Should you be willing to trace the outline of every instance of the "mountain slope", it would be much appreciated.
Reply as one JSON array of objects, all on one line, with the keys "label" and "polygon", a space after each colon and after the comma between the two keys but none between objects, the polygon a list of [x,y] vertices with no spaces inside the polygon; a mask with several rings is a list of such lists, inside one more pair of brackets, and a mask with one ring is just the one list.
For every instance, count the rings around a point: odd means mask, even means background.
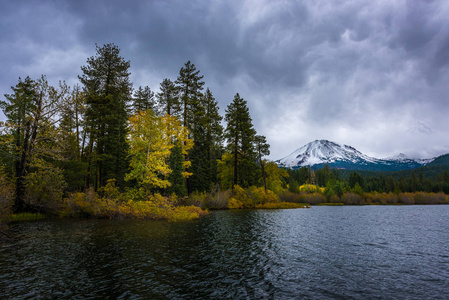
[{"label": "mountain slope", "polygon": [[299,168],[303,166],[310,166],[314,169],[318,169],[327,164],[331,167],[342,169],[359,170],[384,171],[391,171],[407,169],[411,169],[423,166],[433,160],[416,160],[408,158],[403,154],[391,158],[381,159],[370,157],[350,146],[340,144],[326,140],[316,140],[296,150],[289,155],[276,161],[279,166],[289,168]]}]

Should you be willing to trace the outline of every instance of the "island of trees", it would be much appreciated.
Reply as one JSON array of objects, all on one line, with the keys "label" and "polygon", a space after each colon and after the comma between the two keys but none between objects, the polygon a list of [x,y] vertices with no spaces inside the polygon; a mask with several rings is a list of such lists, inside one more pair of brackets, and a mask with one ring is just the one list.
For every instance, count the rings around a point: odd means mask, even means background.
[{"label": "island of trees", "polygon": [[174,220],[189,220],[207,213],[204,209],[298,207],[306,203],[384,204],[393,203],[448,203],[449,176],[445,173],[438,174],[439,186],[429,184],[421,176],[410,178],[412,188],[399,179],[372,176],[370,180],[355,172],[345,177],[340,175],[338,170],[326,168],[315,171],[305,168],[294,170],[282,169],[264,158],[269,154],[269,145],[264,136],[258,135],[254,128],[246,101],[237,93],[226,109],[224,119],[219,113],[218,103],[194,64],[189,61],[182,66],[176,79],[163,79],[157,92],[146,86],[133,89],[130,79],[130,62],[121,57],[119,48],[112,43],[96,47],[96,53],[81,67],[80,84],[70,88],[63,81],[56,87],[49,85],[45,76],[35,79],[28,77],[22,78],[0,102],[6,120],[0,126],[0,218],[12,213],[37,212],[54,215],[111,218],[150,218]]}]

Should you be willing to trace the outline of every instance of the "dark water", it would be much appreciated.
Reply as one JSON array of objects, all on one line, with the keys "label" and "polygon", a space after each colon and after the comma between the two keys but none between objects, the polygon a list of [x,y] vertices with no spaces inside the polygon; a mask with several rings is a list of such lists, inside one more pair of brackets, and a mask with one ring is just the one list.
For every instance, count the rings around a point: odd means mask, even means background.
[{"label": "dark water", "polygon": [[198,221],[180,224],[155,221],[56,220],[14,224],[10,230],[17,240],[0,244],[0,299],[19,298],[59,298],[184,299],[201,298],[268,299],[449,299],[449,206],[358,206],[354,207],[315,207],[308,209],[261,211],[228,211],[216,212]]}]

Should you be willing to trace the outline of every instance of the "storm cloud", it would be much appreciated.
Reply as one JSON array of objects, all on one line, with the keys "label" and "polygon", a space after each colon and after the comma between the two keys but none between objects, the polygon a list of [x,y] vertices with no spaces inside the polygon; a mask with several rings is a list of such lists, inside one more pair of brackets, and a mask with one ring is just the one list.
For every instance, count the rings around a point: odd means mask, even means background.
[{"label": "storm cloud", "polygon": [[155,91],[164,78],[176,79],[179,70],[189,59],[197,66],[220,105],[222,114],[237,92],[248,102],[253,122],[258,133],[266,136],[271,146],[271,159],[278,159],[314,139],[326,139],[350,145],[371,156],[386,157],[402,152],[411,157],[429,158],[449,152],[448,124],[449,101],[449,3],[445,1],[167,1],[56,1],[2,1],[0,15],[0,94],[11,93],[10,87],[29,74],[34,79],[44,73],[53,85],[62,80],[73,86],[87,58],[95,54],[95,44],[114,43],[121,49],[121,55],[131,62],[131,78],[135,86],[148,85]]}]

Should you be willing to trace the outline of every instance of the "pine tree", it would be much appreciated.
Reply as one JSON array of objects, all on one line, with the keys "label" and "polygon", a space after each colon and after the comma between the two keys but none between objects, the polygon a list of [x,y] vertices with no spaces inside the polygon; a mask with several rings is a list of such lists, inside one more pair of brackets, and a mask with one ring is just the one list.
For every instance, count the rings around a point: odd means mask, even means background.
[{"label": "pine tree", "polygon": [[10,127],[10,132],[13,138],[12,156],[14,164],[14,176],[16,179],[16,186],[14,206],[14,211],[19,212],[25,209],[24,195],[25,191],[25,176],[29,168],[28,157],[30,153],[29,149],[33,147],[30,143],[31,131],[36,131],[38,128],[32,128],[35,122],[36,113],[39,114],[41,104],[39,104],[39,95],[37,91],[37,83],[28,76],[23,81],[19,77],[19,82],[15,87],[11,87],[14,94],[5,94],[6,101],[1,101],[0,104],[6,117]]},{"label": "pine tree", "polygon": [[265,169],[265,161],[263,160],[263,156],[268,155],[270,154],[269,145],[266,140],[266,137],[261,135],[256,135],[255,138],[255,145],[258,156],[259,162],[261,168],[263,181],[264,185],[265,193],[267,193],[267,185]]},{"label": "pine tree", "polygon": [[129,71],[130,63],[121,57],[119,48],[113,44],[107,44],[102,47],[96,46],[96,55],[87,59],[87,65],[81,67],[83,75],[78,77],[84,86],[86,98],[86,124],[89,135],[89,143],[87,151],[86,188],[90,185],[93,179],[95,189],[105,185],[108,179],[116,178],[118,185],[124,185],[123,179],[128,167],[127,156],[127,144],[125,139],[127,134],[126,123],[128,118],[127,111],[127,105],[131,97],[132,85],[129,80]]},{"label": "pine tree", "polygon": [[246,187],[254,184],[257,177],[257,167],[255,163],[257,159],[253,143],[255,139],[256,132],[253,127],[252,122],[247,105],[247,102],[237,93],[234,98],[233,102],[226,108],[225,121],[228,123],[225,131],[225,136],[227,140],[227,150],[232,154],[233,158],[234,179],[233,180],[234,185],[239,185],[243,187]]},{"label": "pine tree", "polygon": [[194,112],[192,108],[201,96],[201,90],[203,89],[204,81],[202,81],[203,75],[199,75],[200,71],[196,69],[196,66],[189,61],[180,70],[179,76],[176,81],[175,81],[180,98],[182,107],[182,118],[183,124],[187,129],[191,130],[192,126],[192,116]]},{"label": "pine tree", "polygon": [[[194,141],[194,148],[185,156],[185,160],[191,160],[196,169],[195,172],[196,176],[202,176],[204,173],[204,157],[201,156],[205,150],[205,146],[202,140],[204,136],[204,127],[201,122],[205,113],[205,109],[201,101],[202,95],[201,90],[203,89],[204,81],[202,81],[204,75],[199,75],[200,71],[196,69],[195,65],[188,61],[180,70],[179,76],[175,82],[177,86],[178,93],[181,101],[182,117],[183,125],[190,131],[190,136]],[[190,178],[186,178],[186,187],[189,194],[195,189],[199,187],[193,187]]]},{"label": "pine tree", "polygon": [[223,129],[221,123],[222,118],[219,114],[218,104],[208,87],[205,94],[200,99],[201,109],[196,110],[194,116],[194,131],[193,135],[195,139],[195,145],[190,155],[192,162],[192,172],[193,174],[191,178],[193,190],[202,191],[208,190],[212,184],[217,182],[217,159],[221,157],[222,147],[222,141]]},{"label": "pine tree", "polygon": [[64,178],[68,185],[67,190],[71,192],[80,191],[84,188],[84,171],[86,166],[82,159],[86,132],[83,125],[84,124],[85,100],[84,93],[82,92],[80,87],[76,85],[68,97],[63,98],[60,104],[60,112],[61,118],[59,128],[60,137],[58,137],[62,150],[63,159],[60,163],[60,166],[63,170]]},{"label": "pine tree", "polygon": [[132,101],[132,114],[136,114],[140,111],[144,111],[148,109],[150,109],[157,113],[157,109],[155,99],[155,95],[153,91],[147,86],[146,85],[143,89],[141,85],[135,92]]},{"label": "pine tree", "polygon": [[212,183],[216,183],[218,179],[217,176],[217,159],[221,157],[223,150],[223,128],[221,122],[223,118],[219,113],[218,103],[213,96],[208,87],[205,94],[203,98],[205,108],[205,112],[204,121],[206,128],[205,132],[207,148],[208,174],[207,176],[208,180],[207,185],[208,189]]},{"label": "pine tree", "polygon": [[161,82],[160,87],[160,92],[156,95],[158,102],[161,115],[167,114],[173,116],[180,116],[181,108],[177,90],[175,84],[171,80],[166,78]]},{"label": "pine tree", "polygon": [[184,158],[182,152],[182,145],[178,140],[174,146],[171,150],[169,161],[169,167],[171,170],[169,177],[170,186],[167,188],[167,192],[170,196],[173,193],[177,195],[178,197],[182,197],[187,196],[187,192],[185,184],[185,178],[183,175],[184,170],[183,166]]}]

